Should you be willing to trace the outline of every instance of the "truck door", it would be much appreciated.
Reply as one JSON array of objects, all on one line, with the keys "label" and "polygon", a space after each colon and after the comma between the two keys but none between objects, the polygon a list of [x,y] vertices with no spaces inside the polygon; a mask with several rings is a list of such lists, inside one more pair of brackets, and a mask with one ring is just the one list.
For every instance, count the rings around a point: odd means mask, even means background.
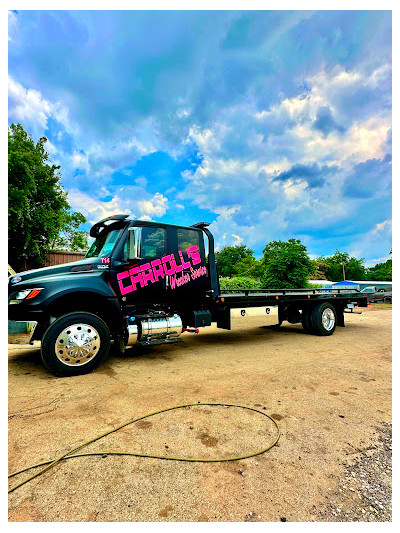
[{"label": "truck door", "polygon": [[[162,260],[167,254],[168,248],[168,233],[166,228],[162,227],[145,225],[140,227],[129,228],[128,235],[124,242],[122,250],[122,260],[120,265],[116,267],[116,283],[121,296],[125,298],[125,305],[129,306],[139,304],[143,304],[160,303],[166,300],[166,292],[167,280],[164,267]],[[130,242],[134,242],[134,239],[130,240],[130,231],[135,232],[136,246],[136,253],[137,257],[134,259],[127,259],[132,256],[132,251],[129,250]]]},{"label": "truck door", "polygon": [[203,231],[197,229],[193,229],[176,227],[177,228],[170,228],[172,252],[175,260],[175,272],[171,273],[167,278],[167,295],[169,300],[176,301],[188,301],[192,302],[200,299],[204,299],[205,292],[210,286],[204,247]]}]

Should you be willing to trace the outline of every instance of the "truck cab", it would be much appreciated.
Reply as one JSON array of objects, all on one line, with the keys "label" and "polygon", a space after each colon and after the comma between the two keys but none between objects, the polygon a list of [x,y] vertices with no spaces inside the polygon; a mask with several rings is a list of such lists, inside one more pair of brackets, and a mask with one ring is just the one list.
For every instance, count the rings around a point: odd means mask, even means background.
[{"label": "truck cab", "polygon": [[[173,316],[175,327],[179,323],[180,334],[184,326],[210,325],[211,321],[210,311],[206,309],[207,301],[212,295],[217,296],[219,289],[216,275],[210,275],[210,258],[215,270],[214,245],[212,236],[208,231],[207,254],[205,249],[204,234],[207,224],[203,222],[192,227],[178,226],[138,220],[128,220],[126,215],[115,215],[99,221],[89,231],[94,240],[84,259],[71,263],[19,273],[9,278],[9,323],[11,332],[18,331],[19,342],[42,341],[42,356],[46,365],[55,373],[65,373],[69,375],[90,370],[99,357],[90,348],[101,336],[100,331],[88,323],[95,317],[103,322],[101,329],[106,329],[106,337],[101,344],[107,346],[111,340],[122,349],[134,332],[137,338],[144,342],[153,343],[172,339],[169,321]],[[47,340],[63,316],[78,314],[84,322],[75,324],[75,329],[63,328],[64,338],[50,339],[58,348],[50,347],[51,354],[56,353],[56,358],[46,356]],[[63,349],[60,345],[65,344],[71,348]],[[26,338],[20,335],[26,329]],[[13,332],[8,338],[13,342]],[[79,359],[72,357],[76,351]],[[161,326],[158,335],[156,326]]]}]

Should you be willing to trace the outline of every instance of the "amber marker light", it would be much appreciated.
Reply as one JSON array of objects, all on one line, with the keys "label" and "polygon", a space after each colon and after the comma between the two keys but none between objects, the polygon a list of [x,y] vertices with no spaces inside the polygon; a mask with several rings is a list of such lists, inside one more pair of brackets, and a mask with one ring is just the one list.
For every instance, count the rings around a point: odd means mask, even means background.
[{"label": "amber marker light", "polygon": [[31,299],[35,297],[40,293],[42,289],[41,288],[39,289],[33,289],[26,298],[27,299]]}]

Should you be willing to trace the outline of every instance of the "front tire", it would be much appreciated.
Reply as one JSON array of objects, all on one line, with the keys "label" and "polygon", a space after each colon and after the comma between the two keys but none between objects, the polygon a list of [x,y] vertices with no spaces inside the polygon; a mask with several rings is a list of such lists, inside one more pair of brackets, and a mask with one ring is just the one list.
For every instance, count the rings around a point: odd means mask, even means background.
[{"label": "front tire", "polygon": [[328,336],[333,334],[336,328],[337,322],[337,317],[335,309],[331,304],[327,303],[321,303],[314,306],[311,311],[311,332],[317,335],[324,336]]},{"label": "front tire", "polygon": [[110,349],[110,332],[106,323],[96,315],[84,312],[75,312],[63,315],[50,324],[43,336],[41,346],[41,356],[46,367],[54,374],[58,376],[74,376],[88,373],[92,371],[105,361]]}]

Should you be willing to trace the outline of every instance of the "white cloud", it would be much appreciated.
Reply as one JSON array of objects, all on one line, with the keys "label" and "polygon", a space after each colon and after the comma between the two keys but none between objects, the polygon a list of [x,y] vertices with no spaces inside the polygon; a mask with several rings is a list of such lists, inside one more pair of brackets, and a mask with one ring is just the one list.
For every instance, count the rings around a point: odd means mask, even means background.
[{"label": "white cloud", "polygon": [[74,211],[78,211],[87,217],[88,221],[93,224],[102,219],[117,213],[125,214],[129,214],[130,216],[134,216],[132,212],[127,209],[125,210],[118,205],[118,200],[115,198],[108,202],[101,202],[93,197],[93,196],[77,189],[71,189],[68,194],[68,200]]},{"label": "white cloud", "polygon": [[9,75],[8,80],[9,110],[9,115],[10,121],[22,123],[25,129],[35,137],[42,137],[47,127],[49,118],[53,118],[63,125],[66,131],[72,132],[77,130],[70,123],[68,110],[60,101],[52,102],[44,97],[41,92],[31,88],[27,89]]},{"label": "white cloud", "polygon": [[71,157],[71,161],[73,166],[79,169],[83,169],[87,171],[89,170],[89,163],[87,154],[86,154],[79,152],[74,152]]},{"label": "white cloud", "polygon": [[54,162],[55,164],[54,157],[56,157],[59,151],[57,147],[48,139],[47,138],[47,142],[45,146],[46,151],[47,151],[52,158]]},{"label": "white cloud", "polygon": [[286,196],[289,201],[292,201],[304,195],[304,193],[309,183],[303,180],[297,181],[290,179],[283,184],[283,189]]},{"label": "white cloud", "polygon": [[154,146],[146,146],[135,137],[133,136],[127,141],[120,142],[117,146],[112,149],[122,153],[125,152],[130,152],[135,151],[141,156],[148,154],[156,150]]},{"label": "white cloud", "polygon": [[49,101],[43,98],[40,92],[33,89],[26,90],[21,84],[9,77],[8,82],[9,100],[10,114],[14,121],[23,123],[29,130],[29,127],[42,132],[46,129],[48,119],[52,113],[52,107]]},{"label": "white cloud", "polygon": [[[73,167],[86,170],[86,174],[92,179],[99,180],[104,180],[114,172],[127,166],[133,165],[143,156],[153,152],[155,149],[153,145],[146,146],[142,143],[138,141],[136,137],[132,136],[128,141],[115,138],[111,145],[109,140],[99,141],[89,144],[85,144],[84,150],[73,154],[70,159]],[[131,175],[131,171],[126,169],[122,172],[126,175]],[[138,178],[138,180],[146,178]]]},{"label": "white cloud", "polygon": [[[199,148],[201,152],[206,152],[212,149],[213,150],[218,149],[220,146],[219,138],[223,132],[212,131],[208,128],[202,129],[197,126],[193,126],[189,129],[188,140],[195,142]],[[219,134],[217,137],[217,132]]]},{"label": "white cloud", "polygon": [[355,164],[374,158],[381,159],[385,154],[385,145],[387,137],[391,127],[391,122],[388,117],[386,120],[379,117],[371,117],[361,123],[357,123],[350,127],[349,130],[342,134],[335,132],[325,136],[309,126],[297,126],[289,132],[293,140],[297,137],[303,149],[302,156],[298,159],[302,163],[308,163],[320,161],[321,159],[329,158],[329,164],[339,166],[343,168],[350,168]]},{"label": "white cloud", "polygon": [[235,240],[233,242],[233,246],[236,246],[242,244],[243,240],[239,235],[232,234],[232,236]]},{"label": "white cloud", "polygon": [[8,39],[9,41],[13,41],[15,37],[18,27],[18,23],[17,14],[9,9],[8,14]]},{"label": "white cloud", "polygon": [[388,219],[377,224],[370,230],[358,237],[356,241],[352,243],[355,253],[355,257],[364,257],[378,252],[385,253],[386,250],[386,255],[377,259],[371,259],[366,262],[366,266],[370,267],[379,262],[384,262],[392,257],[388,254],[392,247],[392,221]]},{"label": "white cloud", "polygon": [[144,187],[146,187],[147,183],[147,179],[143,176],[141,176],[135,179],[135,183],[139,186]]},{"label": "white cloud", "polygon": [[152,195],[143,189],[131,186],[126,186],[119,189],[110,201],[102,201],[92,195],[77,189],[71,189],[68,194],[68,199],[74,211],[78,211],[85,215],[90,223],[93,224],[99,220],[114,214],[128,214],[131,218],[135,218],[145,220],[151,220],[155,217],[161,217],[166,213],[168,206],[168,199],[160,193],[156,193]]},{"label": "white cloud", "polygon": [[168,201],[166,197],[165,197],[160,193],[155,193],[150,199],[146,200],[141,200],[137,201],[137,205],[140,213],[146,215],[151,216],[162,217],[166,213]]},{"label": "white cloud", "polygon": [[375,234],[388,232],[391,233],[392,225],[392,220],[389,220],[389,219],[377,224],[374,229],[373,232]]}]

